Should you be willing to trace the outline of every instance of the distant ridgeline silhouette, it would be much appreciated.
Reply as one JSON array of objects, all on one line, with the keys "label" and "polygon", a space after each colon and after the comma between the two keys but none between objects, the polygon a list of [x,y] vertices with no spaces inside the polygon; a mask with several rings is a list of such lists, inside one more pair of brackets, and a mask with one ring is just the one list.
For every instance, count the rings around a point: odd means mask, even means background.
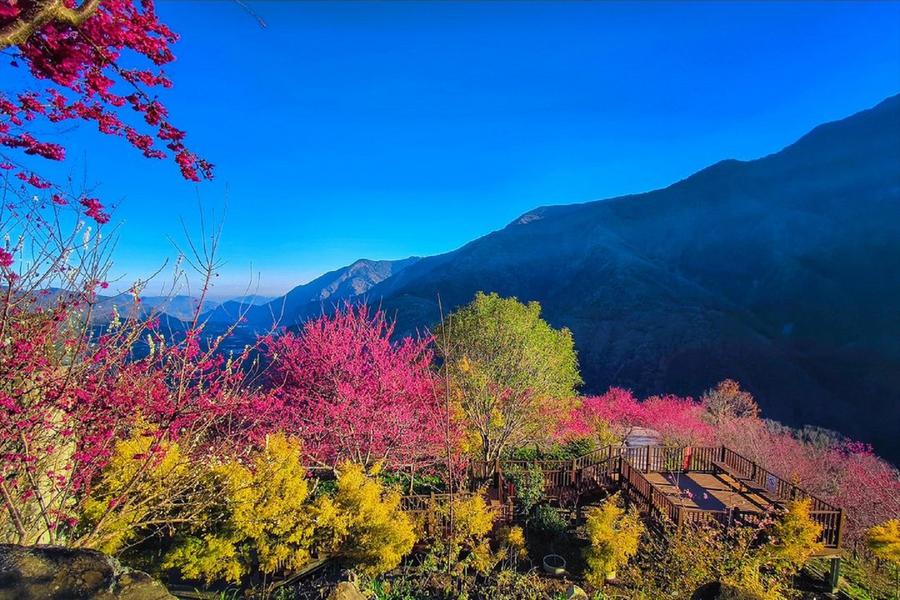
[{"label": "distant ridgeline silhouette", "polygon": [[[287,296],[250,310],[240,334],[247,336],[272,324],[273,314],[292,326],[346,299],[363,298],[398,318],[398,334],[418,331],[439,321],[438,294],[446,310],[468,302],[479,289],[541,302],[546,320],[574,331],[586,392],[599,392],[614,384],[644,394],[667,392],[696,395],[728,376],[753,392],[767,416],[796,426],[813,423],[874,444],[879,452],[896,463],[900,457],[900,199],[900,96],[891,97],[872,109],[818,127],[782,151],[754,161],[724,160],[662,190],[583,204],[541,207],[522,216],[506,227],[443,255],[402,261],[360,261],[291,291]],[[211,312],[212,324],[235,316]]]}]

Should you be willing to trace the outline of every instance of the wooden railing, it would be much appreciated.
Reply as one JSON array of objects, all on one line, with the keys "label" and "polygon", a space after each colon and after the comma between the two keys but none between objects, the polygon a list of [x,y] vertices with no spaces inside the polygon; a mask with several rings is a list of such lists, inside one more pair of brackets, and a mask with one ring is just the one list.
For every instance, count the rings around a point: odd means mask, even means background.
[{"label": "wooden railing", "polygon": [[643,472],[710,472],[714,471],[713,463],[721,459],[721,447],[674,447],[654,446],[652,447],[643,447],[627,448],[622,451],[622,456],[634,466]]},{"label": "wooden railing", "polygon": [[[647,513],[652,519],[678,526],[708,524],[716,524],[728,527],[739,518],[736,510],[709,510],[681,505],[664,492],[658,489],[645,475],[643,471],[630,463],[627,458],[623,458],[621,465],[621,485],[629,501],[636,505],[639,510]],[[659,457],[650,452],[651,464]],[[641,452],[641,456],[646,460],[647,456]],[[665,456],[665,452],[658,456]]]},{"label": "wooden railing", "polygon": [[559,499],[572,493],[581,494],[593,487],[609,485],[617,479],[620,448],[606,446],[572,459],[552,460],[513,460],[507,459],[490,462],[473,462],[469,469],[470,477],[475,486],[487,483],[491,486],[499,489],[501,501],[514,492],[514,488],[510,487],[509,474],[515,471],[525,471],[536,468],[541,470],[544,480],[544,495],[551,499]]},{"label": "wooden railing", "polygon": [[[810,494],[798,486],[768,471],[751,460],[724,446],[712,447],[684,447],[680,448],[652,447],[629,448],[623,451],[623,473],[627,462],[630,468],[643,472],[717,472],[716,463],[724,464],[744,479],[782,502],[807,498],[811,501],[810,517],[822,527],[821,543],[830,549],[840,546],[843,515],[842,510]],[[706,511],[681,507],[682,521],[708,520],[757,522],[762,514],[751,511],[724,511],[725,516],[717,513],[722,511]],[[697,517],[690,513],[697,511],[708,513],[708,517]]]},{"label": "wooden railing", "polygon": [[810,494],[801,488],[781,478],[758,465],[754,462],[726,447],[721,447],[722,462],[754,482],[761,488],[781,499],[787,501],[802,499],[809,499],[811,503],[810,517],[823,528],[820,540],[826,547],[835,548],[840,547],[843,524],[843,510],[832,505]]},{"label": "wooden railing", "polygon": [[488,463],[472,463],[470,473],[475,481],[487,482],[496,487],[501,503],[507,500],[516,492],[503,475],[513,469],[540,468],[543,474],[545,495],[552,499],[564,498],[566,494],[580,495],[593,485],[611,487],[618,483],[654,517],[668,519],[676,524],[714,522],[729,525],[734,522],[756,524],[765,516],[762,511],[707,510],[679,505],[655,488],[643,474],[651,472],[673,473],[694,472],[715,473],[722,464],[749,483],[782,502],[805,498],[811,499],[811,518],[822,526],[821,542],[830,549],[840,546],[843,520],[842,510],[808,493],[725,446],[678,447],[674,448],[660,446],[623,448],[609,446],[570,460],[545,460],[541,461],[505,460]]},{"label": "wooden railing", "polygon": [[620,482],[629,500],[637,505],[639,509],[648,513],[653,519],[675,523],[679,522],[678,506],[664,493],[660,491],[648,480],[640,469],[635,467],[628,459],[623,457],[621,464],[621,475]]}]

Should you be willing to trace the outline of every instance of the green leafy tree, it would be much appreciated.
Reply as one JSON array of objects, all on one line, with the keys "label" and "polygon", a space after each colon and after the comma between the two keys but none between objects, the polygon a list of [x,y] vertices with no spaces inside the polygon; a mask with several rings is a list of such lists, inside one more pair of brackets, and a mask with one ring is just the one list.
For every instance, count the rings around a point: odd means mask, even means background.
[{"label": "green leafy tree", "polygon": [[479,292],[471,303],[453,313],[436,331],[435,338],[455,390],[459,408],[470,433],[480,447],[481,458],[490,461],[497,459],[505,449],[513,445],[545,438],[552,429],[552,421],[566,414],[576,388],[581,382],[573,339],[569,329],[554,329],[540,317],[541,309],[537,301],[524,304],[513,298],[503,298],[495,293],[487,294]]},{"label": "green leafy tree", "polygon": [[544,475],[539,465],[534,464],[527,467],[512,467],[506,473],[507,479],[512,482],[515,488],[515,501],[525,519],[526,525],[532,516],[534,510],[545,498],[544,488],[545,484]]}]

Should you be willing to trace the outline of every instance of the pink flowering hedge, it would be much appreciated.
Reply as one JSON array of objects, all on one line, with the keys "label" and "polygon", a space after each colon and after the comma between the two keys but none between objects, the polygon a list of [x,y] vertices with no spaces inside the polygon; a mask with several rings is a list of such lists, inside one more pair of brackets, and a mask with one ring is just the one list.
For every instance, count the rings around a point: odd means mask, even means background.
[{"label": "pink flowering hedge", "polygon": [[614,387],[601,395],[582,398],[580,404],[562,424],[559,434],[562,438],[589,437],[607,425],[617,437],[623,438],[631,427],[646,427],[660,432],[665,443],[673,445],[702,445],[714,443],[716,438],[714,429],[703,419],[704,409],[700,404],[692,399],[673,395],[653,396],[642,401],[636,398],[631,391]]}]

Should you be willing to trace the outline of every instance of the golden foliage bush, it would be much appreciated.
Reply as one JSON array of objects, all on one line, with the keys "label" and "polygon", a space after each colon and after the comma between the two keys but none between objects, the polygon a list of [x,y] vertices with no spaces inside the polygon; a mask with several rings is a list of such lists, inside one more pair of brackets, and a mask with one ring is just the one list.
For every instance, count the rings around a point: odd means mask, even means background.
[{"label": "golden foliage bush", "polygon": [[324,548],[329,551],[338,553],[351,561],[366,575],[372,576],[394,569],[406,554],[410,552],[416,540],[413,522],[400,508],[400,494],[392,490],[387,490],[376,480],[368,477],[361,465],[346,463],[341,466],[335,497],[323,496],[316,502],[317,523]]},{"label": "golden foliage bush", "polygon": [[607,500],[602,506],[591,509],[588,514],[586,523],[588,539],[590,546],[586,549],[585,558],[587,565],[585,577],[589,584],[599,588],[605,583],[607,576],[626,564],[630,558],[636,554],[645,527],[634,509],[627,510],[623,507],[621,499],[617,494]]},{"label": "golden foliage bush", "polygon": [[896,568],[900,569],[900,519],[891,519],[879,525],[874,526],[868,530],[866,538],[867,546],[877,558],[888,561]]},{"label": "golden foliage bush", "polygon": [[189,467],[177,444],[158,439],[156,430],[140,422],[131,436],[116,443],[111,457],[93,488],[90,496],[84,500],[79,528],[85,540],[85,545],[108,554],[116,554],[134,539],[155,513],[159,521],[164,520],[164,513],[170,508],[188,474]]},{"label": "golden foliage bush", "polygon": [[211,493],[219,494],[220,502],[198,529],[180,540],[164,559],[163,568],[177,568],[186,577],[192,579],[239,581],[242,576],[256,569],[266,574],[288,569],[298,569],[309,561],[316,528],[316,512],[307,500],[308,492],[305,470],[301,463],[301,446],[299,440],[276,434],[268,439],[266,446],[254,456],[250,467],[233,460],[211,469]]},{"label": "golden foliage bush", "polygon": [[504,526],[497,533],[497,539],[501,550],[505,557],[514,558],[518,560],[526,558],[528,554],[527,551],[525,534],[523,529],[518,526]]},{"label": "golden foliage bush", "polygon": [[[480,494],[455,496],[451,502],[442,502],[430,507],[428,519],[431,537],[427,540],[429,547],[429,562],[437,564],[446,564],[448,559],[453,566],[454,573],[459,576],[464,575],[470,567],[480,574],[487,574],[507,555],[505,547],[496,552],[492,550],[489,535],[493,527],[496,514],[488,505]],[[524,534],[522,534],[522,543],[524,546]]]},{"label": "golden foliage bush", "polygon": [[721,588],[719,600],[784,600],[790,596],[789,588],[784,581],[769,577],[763,577],[756,561],[750,559],[737,564],[734,571],[721,576]]},{"label": "golden foliage bush", "polygon": [[796,573],[811,556],[822,549],[823,545],[818,542],[823,528],[810,517],[811,500],[803,499],[790,502],[785,513],[778,518],[772,527],[770,533],[771,541],[763,549],[763,560],[773,567],[787,574]]},{"label": "golden foliage bush", "polygon": [[624,585],[637,599],[690,598],[698,588],[713,582],[721,584],[721,600],[784,600],[794,597],[790,581],[804,563],[821,547],[817,541],[822,528],[810,518],[810,501],[801,500],[788,504],[788,510],[761,531],[746,527],[724,530],[716,526],[682,527],[661,538],[648,534],[638,560],[625,571]]}]

